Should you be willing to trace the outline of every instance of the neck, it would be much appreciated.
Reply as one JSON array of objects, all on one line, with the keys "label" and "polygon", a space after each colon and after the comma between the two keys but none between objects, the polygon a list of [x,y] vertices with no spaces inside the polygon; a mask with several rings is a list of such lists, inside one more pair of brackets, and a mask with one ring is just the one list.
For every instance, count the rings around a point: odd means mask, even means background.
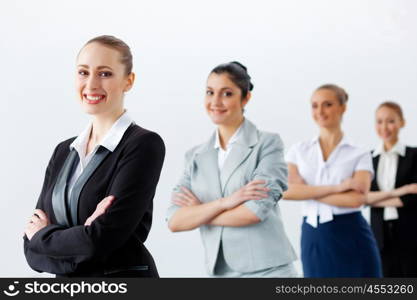
[{"label": "neck", "polygon": [[220,144],[223,149],[226,149],[226,146],[230,139],[237,130],[240,127],[244,120],[244,119],[243,115],[242,117],[235,121],[228,124],[223,124],[218,126],[219,134]]},{"label": "neck", "polygon": [[395,138],[389,141],[384,141],[384,150],[387,151],[391,150],[392,149],[394,145],[396,145],[398,141],[398,137],[395,137]]},{"label": "neck", "polygon": [[333,128],[321,128],[320,131],[320,142],[325,145],[333,147],[337,145],[341,140],[343,136],[343,131],[342,131],[340,126]]},{"label": "neck", "polygon": [[125,111],[123,108],[121,111],[114,112],[110,114],[104,115],[98,115],[94,116],[92,123],[92,128],[90,136],[90,142],[91,142],[95,145],[100,143],[104,137],[113,125],[120,117]]}]

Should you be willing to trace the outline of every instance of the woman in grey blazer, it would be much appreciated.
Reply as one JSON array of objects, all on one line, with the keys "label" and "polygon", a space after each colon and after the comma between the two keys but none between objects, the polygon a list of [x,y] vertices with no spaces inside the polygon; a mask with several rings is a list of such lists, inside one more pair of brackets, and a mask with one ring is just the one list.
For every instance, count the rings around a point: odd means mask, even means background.
[{"label": "woman in grey blazer", "polygon": [[208,77],[205,104],[206,111],[213,122],[217,125],[217,129],[208,141],[189,150],[185,156],[185,168],[182,176],[173,191],[172,204],[168,210],[167,219],[170,230],[174,232],[190,230],[200,227],[205,253],[206,268],[209,274],[216,277],[295,277],[296,273],[292,262],[297,258],[285,233],[277,203],[287,186],[287,170],[283,155],[283,144],[278,134],[268,133],[260,131],[243,115],[244,108],[250,99],[253,86],[245,67],[236,61],[215,67]]}]

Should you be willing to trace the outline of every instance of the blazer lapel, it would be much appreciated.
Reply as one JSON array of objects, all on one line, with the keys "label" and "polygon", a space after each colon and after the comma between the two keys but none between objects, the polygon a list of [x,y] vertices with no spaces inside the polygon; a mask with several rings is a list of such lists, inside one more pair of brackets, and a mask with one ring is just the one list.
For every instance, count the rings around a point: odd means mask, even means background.
[{"label": "blazer lapel", "polygon": [[76,151],[72,150],[68,155],[58,175],[57,180],[52,193],[52,206],[56,220],[58,224],[66,226],[70,226],[69,213],[67,209],[67,185],[69,178],[73,173],[74,167],[78,164],[79,158]]},{"label": "blazer lapel", "polygon": [[72,225],[78,225],[78,210],[79,198],[81,191],[86,183],[93,173],[104,159],[111,153],[109,150],[102,146],[100,146],[77,180],[74,185],[71,194],[69,198],[69,205]]},{"label": "blazer lapel", "polygon": [[245,161],[252,151],[254,146],[258,141],[258,135],[256,127],[252,124],[249,120],[245,119],[241,130],[242,130],[240,138],[235,142],[232,149],[227,158],[221,171],[220,180],[221,185],[222,189],[222,193],[224,193],[227,184],[230,178],[237,168]]},{"label": "blazer lapel", "polygon": [[379,191],[379,188],[377,180],[377,173],[379,162],[380,155],[379,155],[372,158],[373,160],[374,174],[375,172],[371,185],[371,190],[374,191]]},{"label": "blazer lapel", "polygon": [[405,175],[407,174],[407,170],[409,166],[407,163],[406,156],[407,158],[407,148],[406,150],[406,155],[404,156],[398,155],[398,160],[397,171],[395,181],[395,186],[396,188],[402,186],[406,180],[404,180]]}]

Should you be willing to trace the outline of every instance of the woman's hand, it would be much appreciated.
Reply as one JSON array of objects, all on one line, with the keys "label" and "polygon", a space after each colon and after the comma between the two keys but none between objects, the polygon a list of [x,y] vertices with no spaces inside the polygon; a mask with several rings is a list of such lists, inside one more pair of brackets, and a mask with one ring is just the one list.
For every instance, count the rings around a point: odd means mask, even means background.
[{"label": "woman's hand", "polygon": [[35,209],[34,213],[31,217],[26,227],[25,232],[26,236],[30,241],[34,234],[43,228],[49,225],[50,223],[48,216],[41,210],[39,209]]},{"label": "woman's hand", "polygon": [[107,209],[112,203],[115,199],[116,198],[112,195],[106,197],[101,201],[98,204],[95,211],[94,210],[93,214],[88,217],[84,224],[85,226],[89,226],[96,218],[103,214],[104,214]]},{"label": "woman's hand", "polygon": [[399,197],[403,196],[407,194],[417,194],[417,183],[413,183],[411,184],[407,184],[393,190],[393,196],[395,197]]},{"label": "woman's hand", "polygon": [[268,194],[269,188],[265,187],[266,181],[262,180],[255,180],[250,182],[229,196],[220,199],[221,206],[226,210],[233,208],[241,204],[246,201],[251,200],[258,200],[263,199],[268,197]]},{"label": "woman's hand", "polygon": [[191,190],[190,190],[185,187],[181,187],[182,193],[173,193],[172,199],[172,203],[182,207],[187,206],[201,205],[201,201],[193,194]]}]

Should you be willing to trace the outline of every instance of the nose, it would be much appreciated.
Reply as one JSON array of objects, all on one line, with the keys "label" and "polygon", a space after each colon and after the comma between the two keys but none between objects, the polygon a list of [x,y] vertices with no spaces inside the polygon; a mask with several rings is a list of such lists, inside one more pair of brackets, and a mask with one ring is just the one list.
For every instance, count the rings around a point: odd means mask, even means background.
[{"label": "nose", "polygon": [[91,75],[90,75],[87,80],[86,85],[87,89],[92,90],[94,90],[98,88],[99,86],[99,79],[95,77],[97,76]]},{"label": "nose", "polygon": [[216,93],[211,97],[211,101],[212,105],[219,106],[221,105],[221,98],[219,94],[217,93]]},{"label": "nose", "polygon": [[324,107],[320,105],[319,107],[318,105],[318,113],[319,115],[323,115],[324,111]]}]

